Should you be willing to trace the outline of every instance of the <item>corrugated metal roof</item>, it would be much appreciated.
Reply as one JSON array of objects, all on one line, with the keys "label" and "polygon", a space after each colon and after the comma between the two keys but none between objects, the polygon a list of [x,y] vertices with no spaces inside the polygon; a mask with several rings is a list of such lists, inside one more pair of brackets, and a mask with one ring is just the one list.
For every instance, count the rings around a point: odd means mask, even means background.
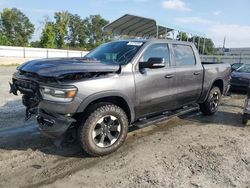
[{"label": "corrugated metal roof", "polygon": [[[172,31],[173,29],[162,26],[158,26],[158,29],[157,26],[156,20],[143,17],[126,14],[118,19],[105,26],[103,29],[106,32],[111,32],[117,35],[126,35],[136,37],[144,37],[148,38],[153,37],[158,37],[164,35],[168,32]],[[157,32],[158,34],[158,36],[157,36]]]},{"label": "corrugated metal roof", "polygon": [[[161,25],[157,24],[156,20],[148,18],[133,15],[127,14],[125,14],[125,15],[121,17],[107,25],[103,28],[104,32],[110,32],[117,35],[125,35],[133,37],[153,38],[163,38],[160,36],[165,36],[168,32],[172,31],[185,32],[193,35],[197,35],[201,37],[205,37],[205,34],[189,30],[190,29],[184,29],[180,27],[169,26],[167,27],[161,24]],[[157,33],[158,31],[158,35],[157,37]]]}]

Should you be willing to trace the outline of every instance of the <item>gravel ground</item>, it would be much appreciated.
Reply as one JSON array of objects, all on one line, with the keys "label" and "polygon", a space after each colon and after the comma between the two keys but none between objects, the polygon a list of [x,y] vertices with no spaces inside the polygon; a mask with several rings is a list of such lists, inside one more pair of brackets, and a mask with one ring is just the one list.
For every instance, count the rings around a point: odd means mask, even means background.
[{"label": "gravel ground", "polygon": [[241,123],[242,107],[245,95],[235,94],[229,97],[224,97],[222,105],[217,113],[213,116],[207,117],[198,112],[176,118],[138,130],[130,132],[124,145],[116,152],[108,156],[97,158],[88,157],[77,144],[68,144],[60,148],[55,147],[51,141],[40,134],[34,120],[23,122],[24,110],[21,104],[20,97],[9,95],[7,82],[11,77],[14,67],[0,67],[0,137],[0,187],[127,187],[220,187],[250,187],[250,126],[243,127]]}]

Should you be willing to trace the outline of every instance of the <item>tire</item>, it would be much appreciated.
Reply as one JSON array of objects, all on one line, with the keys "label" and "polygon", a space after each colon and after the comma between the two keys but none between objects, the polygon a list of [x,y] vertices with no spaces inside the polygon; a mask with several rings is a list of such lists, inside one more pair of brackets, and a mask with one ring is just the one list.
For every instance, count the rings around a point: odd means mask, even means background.
[{"label": "tire", "polygon": [[248,119],[246,115],[244,114],[243,113],[242,120],[242,124],[246,125],[248,123]]},{"label": "tire", "polygon": [[78,129],[78,138],[83,149],[85,151],[92,156],[101,156],[109,154],[115,151],[122,145],[126,138],[128,131],[128,119],[126,114],[123,109],[115,105],[108,103],[103,103],[92,110],[89,114],[90,114],[86,119],[85,123],[81,124]]},{"label": "tire", "polygon": [[212,115],[218,111],[218,106],[220,105],[221,97],[221,92],[219,88],[215,86],[210,90],[210,91],[208,96],[205,102],[201,103],[200,104],[200,108],[201,112],[205,115]]}]

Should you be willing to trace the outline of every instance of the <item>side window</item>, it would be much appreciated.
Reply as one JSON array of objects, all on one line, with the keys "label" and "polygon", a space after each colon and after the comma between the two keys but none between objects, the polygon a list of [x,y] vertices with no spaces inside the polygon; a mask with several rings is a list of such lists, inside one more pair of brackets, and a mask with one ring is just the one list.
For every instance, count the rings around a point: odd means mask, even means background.
[{"label": "side window", "polygon": [[173,44],[173,49],[175,60],[177,66],[194,65],[196,64],[194,53],[192,48],[190,48],[192,47],[187,45]]},{"label": "side window", "polygon": [[145,63],[147,62],[149,58],[155,57],[159,58],[163,58],[166,65],[169,66],[169,49],[167,44],[153,44],[147,48],[140,59],[140,62],[145,62]]}]

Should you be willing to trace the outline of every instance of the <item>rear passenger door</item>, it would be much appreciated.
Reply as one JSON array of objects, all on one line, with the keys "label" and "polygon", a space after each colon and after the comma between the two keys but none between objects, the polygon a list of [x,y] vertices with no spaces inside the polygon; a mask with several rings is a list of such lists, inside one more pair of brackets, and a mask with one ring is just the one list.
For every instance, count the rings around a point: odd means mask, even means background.
[{"label": "rear passenger door", "polygon": [[203,74],[203,68],[200,62],[197,63],[196,60],[194,51],[191,45],[179,44],[172,44],[171,47],[173,55],[176,71],[175,86],[177,90],[176,100],[177,104],[176,103],[177,107],[181,107],[181,106],[196,102],[199,98],[202,90]]}]

